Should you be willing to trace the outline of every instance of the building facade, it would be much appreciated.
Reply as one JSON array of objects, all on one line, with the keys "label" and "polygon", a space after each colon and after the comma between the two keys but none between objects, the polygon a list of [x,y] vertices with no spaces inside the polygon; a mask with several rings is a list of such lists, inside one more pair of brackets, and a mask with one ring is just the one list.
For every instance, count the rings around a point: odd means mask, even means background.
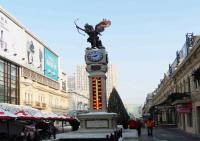
[{"label": "building facade", "polygon": [[70,96],[70,100],[69,109],[71,111],[86,111],[88,110],[89,102],[89,98],[84,96],[84,95],[78,93],[74,91],[71,91],[69,92]]},{"label": "building facade", "polygon": [[67,80],[67,90],[70,91],[75,91],[76,90],[75,85],[75,74],[71,75],[68,75]]},{"label": "building facade", "polygon": [[117,78],[116,65],[110,64],[108,66],[108,71],[106,75],[107,75],[106,85],[107,89],[107,99],[109,99],[110,94],[115,86],[116,89],[117,87]]},{"label": "building facade", "polygon": [[77,92],[82,95],[86,97],[89,97],[89,85],[88,72],[87,74],[85,67],[87,66],[85,65],[78,65],[76,66],[75,81],[75,88],[76,92]]},{"label": "building facade", "polygon": [[0,102],[3,103],[19,104],[20,102],[20,89],[19,80],[20,79],[19,72],[19,65],[18,65],[7,60],[2,58],[0,58]]},{"label": "building facade", "polygon": [[5,10],[0,7],[0,102],[24,105],[28,105],[41,110],[52,111],[56,113],[66,113],[68,108],[68,101],[69,97],[66,91],[66,82],[65,73],[60,71],[59,60],[59,56],[48,47],[40,40],[30,32]]},{"label": "building facade", "polygon": [[153,101],[152,103],[153,99],[153,93],[148,93],[150,94],[147,94],[146,100],[144,105],[143,108],[142,112],[143,116],[145,115],[149,115],[150,113],[149,114],[150,110],[151,106],[152,108]]},{"label": "building facade", "polygon": [[151,113],[156,121],[160,124],[176,124],[178,128],[179,128],[187,132],[200,135],[200,36],[195,36],[192,34],[186,34],[186,41],[182,49],[176,53],[176,58],[173,63],[169,65],[169,69],[155,91],[155,95],[153,95],[153,104],[151,108]]}]

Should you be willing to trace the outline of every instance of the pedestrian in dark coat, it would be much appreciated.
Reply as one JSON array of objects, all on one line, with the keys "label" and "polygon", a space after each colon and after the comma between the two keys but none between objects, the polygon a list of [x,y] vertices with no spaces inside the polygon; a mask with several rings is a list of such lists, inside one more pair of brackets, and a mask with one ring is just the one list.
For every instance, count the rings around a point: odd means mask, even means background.
[{"label": "pedestrian in dark coat", "polygon": [[53,138],[56,139],[56,133],[57,129],[56,128],[53,124],[54,123],[50,123],[49,126],[49,130],[48,128],[49,132],[49,140],[51,137],[52,134],[53,136]]},{"label": "pedestrian in dark coat", "polygon": [[138,137],[141,136],[141,130],[142,124],[140,120],[138,118],[136,122],[136,128],[137,126],[136,130],[137,128]]}]

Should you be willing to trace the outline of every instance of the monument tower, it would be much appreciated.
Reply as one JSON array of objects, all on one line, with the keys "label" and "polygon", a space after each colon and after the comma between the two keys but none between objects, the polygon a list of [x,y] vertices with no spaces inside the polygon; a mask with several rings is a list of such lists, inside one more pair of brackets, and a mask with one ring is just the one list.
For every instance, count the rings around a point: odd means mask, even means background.
[{"label": "monument tower", "polygon": [[105,72],[106,74],[107,70],[108,59],[106,50],[104,48],[98,49],[100,48],[94,49],[87,48],[85,51],[85,60],[87,65],[86,67],[86,71],[90,74],[88,75],[89,79],[89,83],[90,99],[90,107],[89,111],[96,112],[101,112],[99,111],[106,112],[107,112],[107,107],[106,88],[106,77]]},{"label": "monument tower", "polygon": [[89,91],[90,95],[89,100],[90,100],[89,113],[77,115],[80,120],[81,124],[81,128],[85,131],[91,129],[97,129],[94,131],[101,129],[109,129],[115,130],[116,128],[116,120],[117,114],[115,113],[107,113],[107,108],[106,87],[106,74],[108,66],[108,55],[106,51],[105,46],[104,48],[101,41],[99,38],[100,33],[104,31],[105,28],[110,26],[112,22],[106,19],[103,19],[102,21],[93,28],[93,26],[88,24],[85,24],[84,28],[81,28],[75,23],[77,29],[83,31],[89,36],[87,40],[91,45],[92,46],[85,49],[85,53],[86,71],[88,72],[89,84]]}]

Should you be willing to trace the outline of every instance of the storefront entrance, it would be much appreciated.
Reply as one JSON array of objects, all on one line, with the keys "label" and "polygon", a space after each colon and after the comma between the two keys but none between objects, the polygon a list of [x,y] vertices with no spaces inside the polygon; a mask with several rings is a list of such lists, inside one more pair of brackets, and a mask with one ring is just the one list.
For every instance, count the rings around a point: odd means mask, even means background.
[{"label": "storefront entrance", "polygon": [[197,126],[198,134],[200,134],[200,106],[199,106],[195,109],[197,109]]}]

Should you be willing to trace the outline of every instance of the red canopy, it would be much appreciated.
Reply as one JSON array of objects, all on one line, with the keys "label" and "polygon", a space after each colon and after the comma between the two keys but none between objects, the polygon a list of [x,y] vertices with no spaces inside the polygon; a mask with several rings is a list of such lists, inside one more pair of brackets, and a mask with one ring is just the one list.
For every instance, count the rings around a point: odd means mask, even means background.
[{"label": "red canopy", "polygon": [[65,114],[63,116],[65,117],[64,120],[69,121],[75,119],[70,116]]},{"label": "red canopy", "polygon": [[18,116],[16,116],[13,114],[2,109],[0,109],[0,119],[5,120],[13,119],[17,117]]},{"label": "red canopy", "polygon": [[23,119],[27,119],[32,120],[30,119],[35,119],[35,118],[27,113],[23,110],[22,109],[15,113],[15,114],[18,118]]}]

